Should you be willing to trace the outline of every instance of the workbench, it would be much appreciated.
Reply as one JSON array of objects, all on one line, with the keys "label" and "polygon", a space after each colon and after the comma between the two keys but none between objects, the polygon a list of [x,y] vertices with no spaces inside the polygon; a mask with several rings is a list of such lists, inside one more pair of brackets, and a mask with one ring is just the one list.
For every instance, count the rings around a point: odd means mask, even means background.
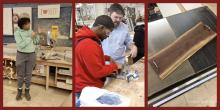
[{"label": "workbench", "polygon": [[[46,86],[46,90],[50,87],[48,86],[55,87],[70,90],[72,90],[72,63],[64,61],[65,60],[43,60],[39,58],[37,58],[36,65],[39,65],[43,66],[43,71],[44,69],[43,75],[41,72],[41,74],[35,70],[33,71],[32,75],[32,82],[35,83],[39,84],[44,85]],[[12,61],[16,62],[16,56],[13,56],[3,55],[3,60],[7,61]],[[59,72],[58,69],[63,69],[63,68],[69,71],[68,74]],[[52,74],[51,71],[51,67],[55,68],[55,70]],[[67,82],[69,83],[66,83]]]},{"label": "workbench", "polygon": [[141,59],[134,64],[130,66],[130,69],[133,70],[138,70],[139,76],[139,80],[133,80],[129,82],[125,80],[119,79],[113,79],[103,88],[108,90],[110,90],[109,91],[117,93],[122,95],[125,96],[130,99],[130,106],[135,107],[144,107],[145,105],[145,86],[144,63],[144,59]]},{"label": "workbench", "polygon": [[[70,77],[68,78],[71,79],[71,80],[67,82],[72,82],[72,65],[71,63],[61,60],[48,60],[44,61],[46,60],[37,59],[37,63],[35,64],[40,65],[44,65],[44,71],[46,78],[46,88],[47,90],[49,86],[51,86],[65,89],[72,90],[72,83],[68,84],[70,85],[65,85],[65,84],[61,86],[62,85],[58,85],[58,83],[61,83],[56,79],[61,79],[58,77],[62,75],[64,77],[64,81],[66,77]],[[54,81],[52,80],[54,79],[50,78],[50,67],[55,67],[56,69],[54,75],[55,73],[55,78],[54,80],[55,82],[50,83],[50,81]],[[70,73],[69,74],[59,73],[58,70],[60,68],[66,68],[68,69]],[[33,75],[40,75],[39,73],[35,72],[33,72]],[[44,76],[43,74],[42,76]]]}]

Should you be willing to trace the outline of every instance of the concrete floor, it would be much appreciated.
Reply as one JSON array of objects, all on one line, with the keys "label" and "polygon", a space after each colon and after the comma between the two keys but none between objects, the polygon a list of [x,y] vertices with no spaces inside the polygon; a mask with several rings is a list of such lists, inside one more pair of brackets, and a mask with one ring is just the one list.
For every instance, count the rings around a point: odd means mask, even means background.
[{"label": "concrete floor", "polygon": [[207,82],[205,82],[205,83],[182,95],[168,102],[161,106],[162,107],[216,107],[217,103],[217,78],[214,78]]},{"label": "concrete floor", "polygon": [[41,85],[33,84],[31,86],[30,93],[32,97],[32,100],[27,102],[24,96],[23,99],[19,101],[16,101],[15,99],[17,92],[17,84],[16,80],[10,80],[4,79],[3,84],[4,82],[3,89],[3,106],[6,107],[71,107],[72,105],[72,96],[71,91],[68,91],[61,89],[49,87],[48,91],[47,89],[46,91],[45,86]]}]

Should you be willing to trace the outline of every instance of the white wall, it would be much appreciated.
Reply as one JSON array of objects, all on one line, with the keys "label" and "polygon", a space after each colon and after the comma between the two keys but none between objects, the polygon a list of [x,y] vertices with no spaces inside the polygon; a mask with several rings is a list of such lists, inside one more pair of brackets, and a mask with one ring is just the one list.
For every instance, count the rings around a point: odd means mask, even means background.
[{"label": "white wall", "polygon": [[175,3],[157,3],[158,6],[160,10],[163,17],[166,17],[180,13],[181,13],[181,11],[177,4]]},{"label": "white wall", "polygon": [[204,6],[200,3],[181,3],[183,7],[184,7],[186,11],[190,10]]},{"label": "white wall", "polygon": [[3,8],[3,35],[13,35],[13,31],[12,20],[12,8]]}]

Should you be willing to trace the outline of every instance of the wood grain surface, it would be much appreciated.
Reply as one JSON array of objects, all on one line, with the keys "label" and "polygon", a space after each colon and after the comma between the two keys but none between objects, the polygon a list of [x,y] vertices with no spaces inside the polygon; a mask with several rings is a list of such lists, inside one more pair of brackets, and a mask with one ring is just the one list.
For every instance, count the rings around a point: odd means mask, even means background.
[{"label": "wood grain surface", "polygon": [[149,62],[156,73],[159,74],[160,78],[163,79],[165,78],[171,73],[179,66],[185,61],[214,38],[215,38],[217,34],[208,27],[201,22],[200,22],[183,34],[177,39],[169,45],[160,51],[153,55],[148,58]]}]

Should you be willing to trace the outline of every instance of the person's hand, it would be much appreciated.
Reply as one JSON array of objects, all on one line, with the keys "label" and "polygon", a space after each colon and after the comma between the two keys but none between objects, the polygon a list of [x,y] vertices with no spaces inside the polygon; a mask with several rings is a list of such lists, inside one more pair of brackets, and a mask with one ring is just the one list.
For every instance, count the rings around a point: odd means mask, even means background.
[{"label": "person's hand", "polygon": [[32,32],[32,36],[33,38],[37,35],[36,34],[35,32]]},{"label": "person's hand", "polygon": [[118,69],[122,69],[122,64],[120,64],[116,63],[116,64],[118,68]]},{"label": "person's hand", "polygon": [[109,59],[110,63],[116,63],[110,56],[110,61]]},{"label": "person's hand", "polygon": [[34,32],[31,33],[31,38],[34,39],[36,38],[36,33]]},{"label": "person's hand", "polygon": [[131,57],[134,58],[137,56],[137,47],[134,45],[132,45],[130,53]]}]

